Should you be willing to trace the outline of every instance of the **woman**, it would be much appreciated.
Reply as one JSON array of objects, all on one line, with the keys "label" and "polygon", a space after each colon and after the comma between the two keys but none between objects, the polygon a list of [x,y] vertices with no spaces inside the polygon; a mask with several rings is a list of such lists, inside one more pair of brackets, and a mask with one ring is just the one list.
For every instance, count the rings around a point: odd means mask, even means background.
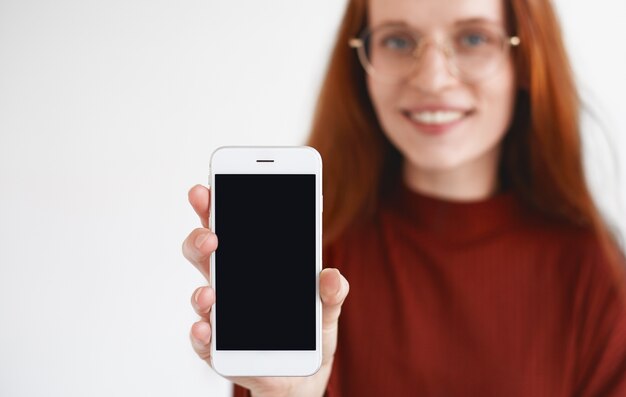
[{"label": "woman", "polygon": [[[310,143],[323,154],[325,171],[325,264],[341,269],[326,268],[320,276],[320,291],[324,307],[323,366],[317,374],[308,378],[236,378],[235,395],[272,396],[468,396],[626,396],[626,299],[622,257],[598,214],[583,176],[578,124],[579,104],[555,15],[548,0],[351,0],[344,17],[320,97]],[[215,295],[208,286],[195,291],[191,304],[202,318],[191,327],[192,344],[201,358],[208,360],[211,329],[207,317]],[[217,248],[217,237],[205,229],[195,229],[182,245],[186,257],[207,275],[209,254]],[[189,200],[206,228],[208,191],[198,185],[190,191]]]}]

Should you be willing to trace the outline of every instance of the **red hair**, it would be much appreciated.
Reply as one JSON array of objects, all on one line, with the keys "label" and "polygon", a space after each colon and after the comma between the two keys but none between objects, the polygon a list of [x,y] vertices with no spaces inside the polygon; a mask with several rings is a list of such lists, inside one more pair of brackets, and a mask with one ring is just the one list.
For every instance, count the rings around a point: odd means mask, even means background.
[{"label": "red hair", "polygon": [[[549,0],[506,0],[509,30],[521,38],[521,44],[513,52],[520,87],[518,91],[512,124],[503,142],[500,170],[500,186],[515,190],[523,200],[547,216],[590,228],[597,237],[617,273],[620,253],[598,211],[586,182],[583,167],[579,126],[580,102],[555,12]],[[341,25],[318,101],[309,143],[320,152],[324,160],[324,222],[325,244],[331,242],[350,226],[371,216],[386,186],[399,178],[402,157],[386,138],[376,118],[366,87],[365,73],[348,41],[359,34],[367,25],[367,0],[350,0]]]}]

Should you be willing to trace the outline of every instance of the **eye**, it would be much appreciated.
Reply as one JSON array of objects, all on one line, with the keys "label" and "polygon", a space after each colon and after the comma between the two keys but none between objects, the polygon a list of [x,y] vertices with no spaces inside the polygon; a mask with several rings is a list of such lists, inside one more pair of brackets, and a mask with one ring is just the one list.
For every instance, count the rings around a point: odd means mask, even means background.
[{"label": "eye", "polygon": [[490,40],[489,40],[488,36],[482,33],[476,32],[472,32],[470,33],[466,33],[462,34],[459,38],[460,45],[467,48],[478,47],[482,45],[488,44]]},{"label": "eye", "polygon": [[389,33],[382,35],[378,41],[378,46],[385,51],[389,51],[399,53],[408,53],[412,52],[416,45],[415,40],[410,34],[403,32],[389,32]]},{"label": "eye", "polygon": [[410,45],[409,40],[408,40],[404,37],[389,37],[384,39],[383,44],[386,47],[392,49],[396,49],[400,50],[405,49],[410,47]]}]

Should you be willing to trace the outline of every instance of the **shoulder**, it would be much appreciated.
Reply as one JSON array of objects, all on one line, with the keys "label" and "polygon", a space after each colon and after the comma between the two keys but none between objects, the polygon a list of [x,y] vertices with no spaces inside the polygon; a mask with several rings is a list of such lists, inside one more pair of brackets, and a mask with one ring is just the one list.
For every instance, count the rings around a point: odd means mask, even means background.
[{"label": "shoulder", "polygon": [[603,246],[602,239],[597,232],[591,225],[585,224],[576,224],[570,221],[548,216],[526,206],[523,206],[522,212],[518,226],[512,233],[521,240],[526,240],[539,244],[545,248],[551,248],[575,257],[589,261],[603,261],[605,250]]},{"label": "shoulder", "polygon": [[575,280],[574,287],[575,299],[581,307],[590,308],[596,301],[598,311],[602,311],[609,305],[615,305],[626,308],[626,260],[622,251],[615,240],[602,236],[590,226],[577,225],[536,215],[526,224],[524,233],[532,236],[544,250],[539,250],[547,255],[552,252],[557,260],[555,264],[558,272],[562,275],[568,274]]}]

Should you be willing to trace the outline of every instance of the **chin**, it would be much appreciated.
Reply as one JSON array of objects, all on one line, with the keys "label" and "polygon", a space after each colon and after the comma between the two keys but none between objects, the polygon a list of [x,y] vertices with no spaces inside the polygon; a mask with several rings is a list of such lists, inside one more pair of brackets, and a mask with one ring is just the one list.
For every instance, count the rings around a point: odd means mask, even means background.
[{"label": "chin", "polygon": [[454,158],[443,158],[439,157],[435,158],[424,156],[426,157],[414,158],[406,158],[411,164],[414,168],[428,172],[446,172],[450,171],[457,170],[462,167],[468,161],[464,161],[464,159]]}]

